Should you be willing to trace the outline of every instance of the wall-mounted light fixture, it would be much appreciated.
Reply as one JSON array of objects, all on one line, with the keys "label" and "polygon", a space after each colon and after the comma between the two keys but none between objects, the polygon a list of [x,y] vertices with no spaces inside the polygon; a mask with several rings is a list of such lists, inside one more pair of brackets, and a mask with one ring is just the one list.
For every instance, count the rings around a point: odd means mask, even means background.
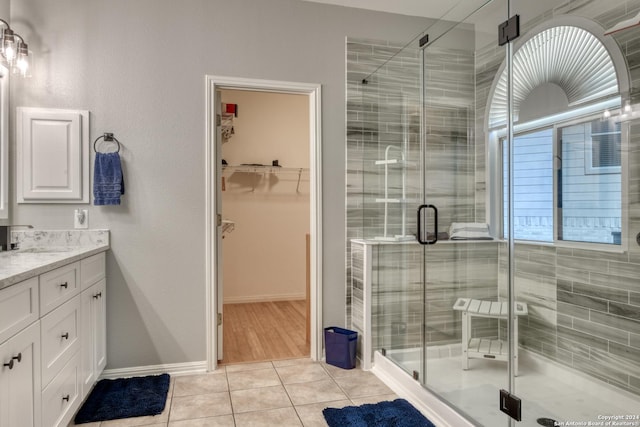
[{"label": "wall-mounted light fixture", "polygon": [[28,76],[30,61],[28,46],[24,39],[12,30],[7,22],[0,18],[0,24],[5,25],[0,31],[0,55],[2,56],[2,60],[7,64],[14,74],[18,74],[24,77]]}]

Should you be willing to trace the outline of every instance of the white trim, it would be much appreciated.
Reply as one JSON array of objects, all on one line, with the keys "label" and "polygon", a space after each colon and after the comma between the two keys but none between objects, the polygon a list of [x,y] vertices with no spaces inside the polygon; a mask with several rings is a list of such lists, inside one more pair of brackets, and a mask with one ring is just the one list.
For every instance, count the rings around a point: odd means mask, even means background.
[{"label": "white trim", "polygon": [[201,374],[207,372],[207,361],[201,361],[197,362],[193,362],[169,364],[152,365],[117,369],[104,370],[99,379],[107,379],[124,378],[137,376],[154,375],[165,373],[175,376]]},{"label": "white trim", "polygon": [[376,351],[374,357],[374,368],[370,371],[374,374],[399,396],[407,400],[429,419],[438,427],[473,427],[474,425],[451,407],[421,385],[421,383],[415,380],[399,367]]},{"label": "white trim", "polygon": [[305,300],[307,295],[303,294],[289,294],[267,295],[252,295],[248,296],[228,297],[225,296],[224,300],[224,304],[235,304],[244,303],[265,302],[288,301],[301,300]]},{"label": "white trim", "polygon": [[206,339],[207,369],[211,371],[217,367],[217,343],[218,333],[214,313],[218,304],[215,279],[215,259],[217,258],[216,227],[214,220],[217,211],[216,200],[216,167],[220,162],[215,157],[216,136],[214,119],[216,90],[225,89],[247,90],[299,94],[305,94],[309,96],[310,128],[310,203],[311,272],[310,295],[311,314],[310,325],[311,331],[310,356],[312,360],[320,360],[322,355],[322,273],[322,172],[321,117],[321,84],[314,84],[240,78],[224,76],[205,75],[206,101],[206,127],[205,150],[206,178],[205,248],[206,266],[205,278],[206,294]]}]

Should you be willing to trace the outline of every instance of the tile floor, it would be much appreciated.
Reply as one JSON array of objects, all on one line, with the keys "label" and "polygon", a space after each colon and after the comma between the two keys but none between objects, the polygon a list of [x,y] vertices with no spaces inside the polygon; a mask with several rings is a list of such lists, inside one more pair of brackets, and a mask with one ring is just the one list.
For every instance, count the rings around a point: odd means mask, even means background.
[{"label": "tile floor", "polygon": [[396,395],[373,374],[360,369],[346,370],[320,362],[312,362],[309,358],[223,366],[213,373],[188,376],[172,376],[166,407],[162,414],[152,417],[141,417],[86,424],[81,425],[87,427],[103,427],[160,426],[183,427],[302,426],[306,427],[327,426],[321,411],[327,407],[341,407],[397,399]]}]

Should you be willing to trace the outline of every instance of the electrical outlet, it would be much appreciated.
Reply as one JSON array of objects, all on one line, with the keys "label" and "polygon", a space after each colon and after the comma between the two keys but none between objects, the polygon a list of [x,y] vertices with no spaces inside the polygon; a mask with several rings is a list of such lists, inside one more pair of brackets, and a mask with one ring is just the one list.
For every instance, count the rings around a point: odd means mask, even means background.
[{"label": "electrical outlet", "polygon": [[86,209],[76,209],[74,212],[74,228],[79,229],[84,229],[88,228],[88,210]]}]

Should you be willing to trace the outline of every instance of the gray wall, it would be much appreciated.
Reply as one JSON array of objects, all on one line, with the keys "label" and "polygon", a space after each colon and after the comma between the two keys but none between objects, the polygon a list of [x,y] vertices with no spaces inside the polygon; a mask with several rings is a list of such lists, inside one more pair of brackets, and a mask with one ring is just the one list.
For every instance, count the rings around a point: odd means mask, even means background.
[{"label": "gray wall", "polygon": [[[28,40],[36,55],[37,67],[31,80],[12,82],[12,108],[19,106],[86,109],[91,111],[91,139],[109,130],[124,144],[123,157],[127,192],[120,207],[89,207],[89,227],[111,229],[112,248],[107,260],[108,288],[108,368],[115,368],[205,360],[205,304],[204,203],[205,74],[316,83],[323,84],[323,275],[323,324],[344,325],[345,261],[344,255],[345,85],[345,36],[405,41],[413,37],[426,24],[423,19],[289,0],[191,0],[181,1],[135,0],[14,0],[11,4],[12,26]],[[12,222],[32,224],[39,228],[71,228],[74,206],[68,205],[12,205]]]}]

